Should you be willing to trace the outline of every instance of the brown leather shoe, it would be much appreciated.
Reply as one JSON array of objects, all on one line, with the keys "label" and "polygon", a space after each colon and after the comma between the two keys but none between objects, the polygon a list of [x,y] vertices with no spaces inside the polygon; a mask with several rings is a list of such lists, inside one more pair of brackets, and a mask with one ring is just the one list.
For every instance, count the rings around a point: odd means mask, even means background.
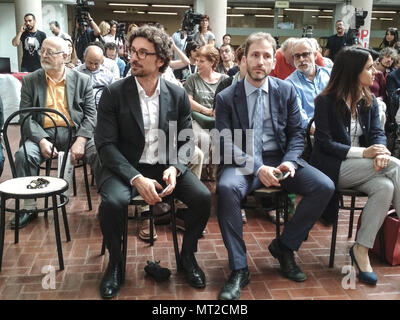
[{"label": "brown leather shoe", "polygon": [[[145,219],[140,221],[138,226],[139,230],[139,238],[144,241],[146,241],[146,242],[150,240],[150,221],[149,219]],[[156,240],[158,236],[157,235],[155,228],[153,224],[153,239]]]},{"label": "brown leather shoe", "polygon": [[168,203],[160,202],[158,203],[156,203],[153,207],[153,214],[155,217],[163,215],[169,213],[169,212],[171,208],[169,204]]}]

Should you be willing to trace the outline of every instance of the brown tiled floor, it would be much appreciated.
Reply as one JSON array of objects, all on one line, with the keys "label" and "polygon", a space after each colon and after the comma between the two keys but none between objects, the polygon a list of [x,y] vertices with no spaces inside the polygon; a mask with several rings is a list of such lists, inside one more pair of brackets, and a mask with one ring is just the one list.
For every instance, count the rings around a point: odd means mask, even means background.
[{"label": "brown tiled floor", "polygon": [[[20,243],[14,244],[13,232],[7,228],[2,270],[0,274],[0,299],[100,299],[98,292],[99,283],[107,264],[107,257],[99,256],[102,238],[96,213],[99,201],[95,188],[91,189],[94,210],[88,212],[82,176],[78,174],[78,196],[71,198],[67,208],[72,242],[62,242],[66,270],[58,271],[58,262],[55,241],[52,214],[46,222],[42,215],[20,232]],[[248,262],[252,277],[251,282],[242,292],[241,299],[277,299],[281,300],[300,299],[332,299],[336,300],[367,299],[400,299],[400,267],[392,267],[381,262],[371,254],[372,265],[378,275],[379,281],[375,288],[356,282],[356,289],[344,289],[341,284],[344,276],[341,272],[343,266],[350,263],[348,251],[354,240],[347,238],[348,212],[340,212],[338,236],[334,269],[328,269],[331,229],[318,223],[312,229],[308,239],[302,246],[295,258],[309,279],[302,283],[296,283],[282,277],[279,272],[277,262],[269,253],[267,247],[275,235],[274,225],[268,220],[261,209],[247,210],[248,223],[243,226],[248,252]],[[196,256],[207,277],[207,285],[205,289],[193,289],[186,284],[182,275],[176,273],[176,268],[171,233],[168,226],[157,226],[158,239],[153,247],[139,240],[136,235],[136,221],[129,220],[128,256],[126,280],[117,298],[146,300],[153,299],[212,299],[216,299],[219,291],[230,272],[227,260],[227,252],[224,246],[213,206],[212,214],[206,229],[207,233],[199,242],[199,250]],[[170,280],[163,283],[157,283],[145,275],[144,268],[147,260],[160,260],[162,266],[170,268],[172,272]],[[42,266],[51,265],[56,268],[56,289],[45,290],[42,286]],[[7,164],[1,180],[9,178],[11,173]],[[6,218],[7,223],[12,215],[8,214]],[[63,229],[61,236],[65,239]]]}]

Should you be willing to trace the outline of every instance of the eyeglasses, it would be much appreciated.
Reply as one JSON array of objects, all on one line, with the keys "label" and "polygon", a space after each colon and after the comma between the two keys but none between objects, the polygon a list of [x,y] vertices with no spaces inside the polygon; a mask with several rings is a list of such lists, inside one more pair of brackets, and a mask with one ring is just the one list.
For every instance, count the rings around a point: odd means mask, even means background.
[{"label": "eyeglasses", "polygon": [[49,56],[53,56],[57,54],[64,53],[63,51],[55,52],[54,52],[51,50],[46,50],[40,49],[38,52],[39,56],[42,56],[46,54]]},{"label": "eyeglasses", "polygon": [[147,52],[147,51],[142,49],[136,50],[136,49],[131,47],[129,50],[129,51],[132,57],[135,53],[139,59],[147,59],[145,58],[149,55],[156,55],[156,53],[154,52]]},{"label": "eyeglasses", "polygon": [[293,55],[295,59],[298,59],[296,60],[300,59],[301,56],[304,59],[308,58],[311,54],[311,52],[302,52],[304,53],[296,54]]}]

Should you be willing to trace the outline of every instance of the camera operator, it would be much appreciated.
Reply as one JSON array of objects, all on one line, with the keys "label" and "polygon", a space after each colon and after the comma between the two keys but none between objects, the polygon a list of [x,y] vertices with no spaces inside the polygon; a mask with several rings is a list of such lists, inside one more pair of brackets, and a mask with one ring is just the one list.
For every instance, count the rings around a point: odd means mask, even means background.
[{"label": "camera operator", "polygon": [[21,26],[20,30],[17,34],[12,40],[12,45],[16,47],[22,42],[23,46],[23,54],[21,66],[21,72],[32,72],[36,70],[41,68],[40,59],[38,52],[41,47],[42,43],[46,37],[45,33],[37,29],[35,25],[36,21],[35,16],[31,13],[27,13],[24,17],[24,25]]},{"label": "camera operator", "polygon": [[77,55],[80,60],[83,61],[83,54],[88,45],[92,42],[96,40],[96,39],[100,34],[100,30],[98,26],[91,17],[89,12],[88,14],[87,12],[88,22],[80,20],[79,16],[75,20],[75,26],[77,33],[75,40],[75,46]]},{"label": "camera operator", "polygon": [[[172,37],[171,37],[176,47],[183,51],[185,50],[187,38],[187,31],[185,30],[179,30],[173,34]],[[174,58],[175,60],[179,59],[179,55],[175,52],[174,53]]]}]

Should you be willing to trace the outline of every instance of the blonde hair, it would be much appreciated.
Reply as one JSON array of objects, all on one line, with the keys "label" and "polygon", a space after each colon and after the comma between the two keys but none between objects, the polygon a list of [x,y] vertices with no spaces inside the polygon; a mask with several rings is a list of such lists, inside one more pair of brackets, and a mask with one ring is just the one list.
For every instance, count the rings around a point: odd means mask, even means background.
[{"label": "blonde hair", "polygon": [[98,27],[99,27],[100,31],[102,36],[104,36],[108,34],[110,30],[110,24],[105,21],[101,21],[101,22]]}]

